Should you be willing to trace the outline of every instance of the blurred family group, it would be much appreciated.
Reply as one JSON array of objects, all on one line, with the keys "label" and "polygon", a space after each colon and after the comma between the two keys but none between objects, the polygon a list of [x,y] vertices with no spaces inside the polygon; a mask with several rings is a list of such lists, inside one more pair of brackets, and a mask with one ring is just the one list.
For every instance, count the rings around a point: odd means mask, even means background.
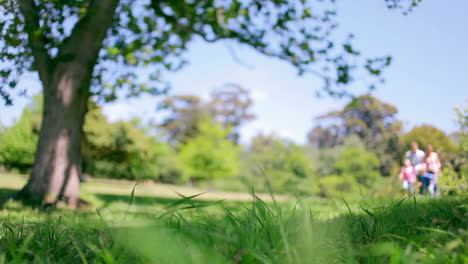
[{"label": "blurred family group", "polygon": [[433,149],[432,145],[428,145],[426,151],[420,150],[418,144],[415,142],[411,142],[411,149],[405,155],[404,165],[401,170],[399,177],[403,182],[403,188],[409,191],[409,195],[414,195],[416,186],[419,187],[419,192],[421,195],[429,193],[432,196],[440,196],[440,192],[438,182],[442,172],[442,168],[439,156]]}]

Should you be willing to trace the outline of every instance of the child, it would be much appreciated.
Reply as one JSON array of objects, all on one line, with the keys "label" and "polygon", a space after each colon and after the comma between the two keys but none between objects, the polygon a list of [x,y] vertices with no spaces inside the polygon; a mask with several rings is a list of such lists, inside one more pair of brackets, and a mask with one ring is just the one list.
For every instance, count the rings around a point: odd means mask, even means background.
[{"label": "child", "polygon": [[420,194],[424,194],[429,190],[429,186],[431,181],[432,176],[427,170],[427,168],[425,164],[421,164],[420,173],[418,177],[420,182],[421,182],[420,189]]},{"label": "child", "polygon": [[409,189],[409,191],[410,195],[414,195],[414,189],[416,181],[416,173],[414,168],[411,164],[411,161],[407,158],[404,162],[404,168],[403,166],[399,175],[400,180],[404,180],[404,186],[405,186],[405,182],[407,183],[407,187],[404,187],[405,189]]}]

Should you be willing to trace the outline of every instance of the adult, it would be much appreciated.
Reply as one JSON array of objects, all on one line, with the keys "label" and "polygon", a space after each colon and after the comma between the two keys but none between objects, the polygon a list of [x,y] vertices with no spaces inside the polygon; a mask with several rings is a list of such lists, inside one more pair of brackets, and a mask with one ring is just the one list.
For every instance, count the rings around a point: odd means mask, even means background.
[{"label": "adult", "polygon": [[419,146],[417,142],[412,142],[411,145],[411,150],[407,151],[404,158],[410,160],[411,164],[414,168],[416,172],[416,175],[419,175],[420,169],[422,164],[425,163],[425,152],[419,149]]},{"label": "adult", "polygon": [[440,159],[438,153],[434,152],[433,147],[433,146],[429,144],[426,149],[426,153],[424,161],[426,165],[427,173],[429,173],[431,177],[431,183],[429,187],[429,190],[432,196],[436,195],[438,196],[440,195],[440,191],[438,186],[438,182],[442,172],[442,167]]},{"label": "adult", "polygon": [[410,160],[412,166],[413,166],[420,185],[420,193],[421,195],[424,191],[423,181],[421,175],[421,168],[422,170],[425,164],[425,152],[419,149],[419,147],[418,143],[413,141],[411,144],[411,150],[407,151],[404,158]]}]

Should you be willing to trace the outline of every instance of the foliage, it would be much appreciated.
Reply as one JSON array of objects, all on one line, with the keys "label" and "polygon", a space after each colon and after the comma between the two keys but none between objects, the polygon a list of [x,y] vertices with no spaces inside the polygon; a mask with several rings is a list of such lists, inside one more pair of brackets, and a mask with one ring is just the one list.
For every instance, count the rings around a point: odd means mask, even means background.
[{"label": "foliage", "polygon": [[[151,179],[155,180],[166,179],[173,182],[180,176],[176,174],[177,166],[172,159],[175,154],[170,146],[162,142],[158,142],[155,138],[147,135],[143,129],[137,129],[135,123],[121,121],[114,123],[109,123],[99,107],[95,106],[87,113],[84,128],[85,137],[83,147],[84,164],[85,172],[97,177],[136,179]],[[173,161],[166,164],[167,163],[162,161]]]},{"label": "foliage", "polygon": [[[108,122],[101,110],[94,102],[90,100],[89,105],[90,110],[86,116],[84,128],[84,138],[82,144],[84,166],[83,172],[96,177],[138,179],[151,179],[169,182],[177,182],[180,178],[179,162],[173,149],[168,145],[148,135],[144,128],[138,128],[138,123],[121,121],[114,123]],[[32,104],[25,108],[21,117],[13,126],[0,133],[0,163],[8,169],[17,169],[24,173],[32,167],[34,160],[34,154],[38,138],[38,132],[40,128],[42,105],[42,96],[37,96]]]},{"label": "foliage", "polygon": [[459,143],[459,150],[457,154],[457,160],[455,160],[456,166],[458,170],[464,177],[468,177],[468,101],[463,110],[460,108],[455,108],[456,113],[457,115],[456,119],[458,124],[460,128]]},{"label": "foliage", "polygon": [[224,129],[220,124],[214,123],[208,118],[199,123],[199,135],[189,141],[180,147],[180,159],[182,163],[182,171],[185,179],[204,180],[236,176],[238,172],[239,162],[239,156],[240,150],[235,144],[226,137],[229,135],[229,130]]},{"label": "foliage", "polygon": [[336,173],[335,169],[335,165],[340,158],[343,148],[348,147],[364,148],[364,144],[360,138],[356,135],[351,135],[346,137],[341,144],[333,147],[318,147],[318,149],[316,145],[308,143],[307,150],[309,155],[312,159],[312,164],[313,162],[315,172],[322,177],[331,175]]},{"label": "foliage", "polygon": [[433,126],[429,125],[420,125],[422,126],[417,126],[407,133],[402,137],[401,142],[402,146],[406,149],[411,149],[411,142],[417,142],[420,148],[421,149],[425,150],[428,144],[432,145],[435,151],[440,152],[448,153],[456,151],[457,147],[453,141],[441,130]]},{"label": "foliage", "polygon": [[231,129],[230,139],[237,144],[240,137],[239,127],[244,123],[255,119],[255,115],[250,111],[253,103],[249,91],[236,84],[232,84],[227,84],[213,91],[211,95],[211,99],[207,104],[208,111],[213,119],[223,125],[224,129],[229,128]]},{"label": "foliage", "polygon": [[[403,188],[402,183],[397,174],[390,177],[381,177],[375,180],[372,185],[367,191],[366,193],[361,192],[361,196],[364,195],[367,197],[388,199],[391,198],[396,199],[400,199],[406,195],[407,195],[407,190]],[[401,166],[399,169],[401,170]]]},{"label": "foliage", "polygon": [[190,139],[196,137],[199,133],[198,126],[202,119],[206,117],[206,111],[199,97],[192,95],[174,95],[166,97],[160,105],[159,109],[169,111],[168,115],[158,127],[163,131],[168,140],[172,145],[185,144]]},{"label": "foliage", "polygon": [[[318,165],[323,162],[332,161],[325,165],[333,167],[318,166],[320,172],[326,172],[328,173],[319,177],[314,193],[324,197],[337,197],[343,195],[347,196],[350,194],[355,193],[362,189],[366,190],[371,188],[380,177],[379,169],[379,160],[375,154],[367,151],[358,145],[347,140],[348,142],[345,146],[332,152],[329,152],[333,149],[325,150],[325,155],[319,155]],[[333,159],[326,160],[327,155]],[[336,154],[333,156],[329,156],[330,153]]]},{"label": "foliage", "polygon": [[163,183],[180,184],[183,180],[182,169],[182,165],[179,157],[173,148],[166,144],[167,143],[159,142],[154,147],[156,157],[157,157],[155,166],[157,169],[158,177],[158,181]]},{"label": "foliage", "polygon": [[397,110],[395,106],[384,102],[368,94],[355,98],[341,110],[337,111],[333,111],[319,117],[318,120],[329,124],[326,126],[319,125],[313,128],[309,134],[309,142],[319,148],[330,147],[334,147],[343,143],[346,138],[352,135],[358,136],[363,142],[367,150],[376,154],[380,161],[380,172],[384,175],[391,175],[395,161],[400,160],[401,151],[399,141],[399,135],[402,128],[401,122],[396,119]]},{"label": "foliage", "polygon": [[337,146],[343,143],[342,141],[343,139],[341,133],[339,124],[331,124],[330,126],[324,127],[320,125],[315,126],[309,131],[307,136],[308,138],[308,143],[312,146],[317,149],[321,149],[330,148]]},{"label": "foliage", "polygon": [[317,175],[322,177],[334,174],[335,170],[334,166],[340,157],[341,152],[343,147],[336,147],[334,148],[327,148],[319,149],[313,148],[311,156],[313,157],[314,163],[313,161],[315,171]]},{"label": "foliage", "polygon": [[458,124],[460,129],[458,133],[458,151],[455,151],[453,161],[452,159],[453,168],[449,167],[443,168],[443,172],[440,180],[440,184],[442,187],[442,191],[449,194],[458,193],[465,193],[468,189],[468,121],[468,105],[463,110],[460,108],[455,108],[456,114],[456,120]]},{"label": "foliage", "polygon": [[345,196],[346,197],[350,194],[358,192],[358,184],[354,178],[348,175],[329,175],[325,177],[320,177],[317,182],[317,187],[315,188],[315,192],[318,196],[323,197],[341,197]]},{"label": "foliage", "polygon": [[192,95],[175,95],[166,97],[158,108],[167,112],[167,117],[157,127],[162,130],[172,145],[177,146],[185,143],[199,134],[198,126],[201,121],[208,117],[214,121],[222,125],[224,129],[230,129],[229,137],[233,142],[237,144],[240,136],[239,131],[240,126],[246,122],[254,119],[254,115],[251,112],[252,100],[250,97],[249,91],[235,84],[228,84],[216,89],[212,92],[210,100],[206,101],[202,101],[199,97]]},{"label": "foliage", "polygon": [[264,189],[260,186],[265,186],[264,180],[268,180],[267,184],[271,184],[272,191],[281,192],[287,191],[296,192],[300,182],[314,176],[314,173],[308,157],[305,151],[302,147],[291,142],[280,138],[274,135],[266,135],[260,134],[252,139],[249,151],[246,155],[246,161],[245,166],[247,167],[246,171],[247,177],[254,187]]},{"label": "foliage", "polygon": [[[47,0],[39,2],[24,0],[20,1],[2,0],[0,4],[0,13],[7,14],[0,19],[2,33],[0,59],[5,62],[0,70],[2,81],[0,94],[7,104],[12,103],[8,87],[14,88],[21,76],[30,71],[39,70],[41,80],[47,80],[47,71],[53,69],[57,62],[66,61],[75,40],[87,45],[96,45],[86,40],[76,38],[89,31],[88,37],[92,40],[100,38],[108,30],[102,49],[92,46],[99,58],[90,58],[93,64],[92,92],[106,100],[115,100],[119,89],[123,89],[128,96],[136,96],[142,92],[157,93],[163,91],[161,71],[175,71],[185,65],[184,54],[193,39],[200,38],[208,42],[231,40],[251,47],[262,54],[287,61],[301,72],[311,72],[322,78],[325,84],[325,91],[334,94],[345,94],[342,85],[352,82],[359,69],[372,76],[380,76],[383,69],[390,64],[391,58],[387,56],[361,61],[356,59],[362,54],[351,44],[352,36],[339,43],[333,33],[337,26],[335,1],[217,1],[207,0],[190,2],[170,1],[135,1],[117,0],[106,2],[66,1]],[[108,16],[116,10],[111,26],[104,23],[91,26],[87,24],[105,7],[112,11],[101,15]],[[155,71],[149,78],[137,78],[136,69],[151,66]],[[394,1],[389,7],[402,5]],[[80,48],[72,52],[83,53]]]},{"label": "foliage", "polygon": [[370,187],[375,180],[380,176],[378,169],[379,165],[379,160],[375,154],[370,153],[363,149],[355,147],[346,147],[342,152],[339,159],[335,165],[336,174],[349,176],[353,178],[360,184],[366,187]]},{"label": "foliage", "polygon": [[35,150],[38,139],[38,132],[40,125],[39,115],[42,109],[40,99],[36,97],[33,103],[24,109],[20,119],[12,126],[1,131],[0,132],[0,164],[4,166],[8,169],[17,169],[21,172],[24,173],[31,169],[34,159]]},{"label": "foliage", "polygon": [[441,188],[442,194],[447,195],[452,195],[458,193],[466,193],[468,189],[468,178],[467,174],[463,173],[459,173],[455,172],[452,168],[448,167],[442,169],[442,174],[439,180],[439,184]]},{"label": "foliage", "polygon": [[447,136],[445,132],[431,125],[423,125],[415,127],[409,132],[402,136],[401,142],[401,146],[408,150],[410,149],[411,142],[418,142],[419,148],[425,151],[428,144],[431,144],[436,152],[438,152],[442,163],[442,166],[452,168],[456,167],[457,153],[457,147],[456,145],[449,136]]}]

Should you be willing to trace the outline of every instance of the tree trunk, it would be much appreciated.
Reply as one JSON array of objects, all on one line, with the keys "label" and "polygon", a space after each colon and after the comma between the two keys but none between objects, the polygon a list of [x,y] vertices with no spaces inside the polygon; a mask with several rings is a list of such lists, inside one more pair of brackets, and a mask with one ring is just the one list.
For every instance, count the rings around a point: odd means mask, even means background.
[{"label": "tree trunk", "polygon": [[38,145],[35,155],[35,161],[29,181],[20,193],[22,199],[34,204],[54,204],[60,199],[64,199],[70,207],[76,208],[79,200],[79,177],[81,173],[81,149],[82,129],[87,108],[89,80],[89,74],[80,65],[66,64],[56,68],[50,85],[44,89],[44,109]]}]

